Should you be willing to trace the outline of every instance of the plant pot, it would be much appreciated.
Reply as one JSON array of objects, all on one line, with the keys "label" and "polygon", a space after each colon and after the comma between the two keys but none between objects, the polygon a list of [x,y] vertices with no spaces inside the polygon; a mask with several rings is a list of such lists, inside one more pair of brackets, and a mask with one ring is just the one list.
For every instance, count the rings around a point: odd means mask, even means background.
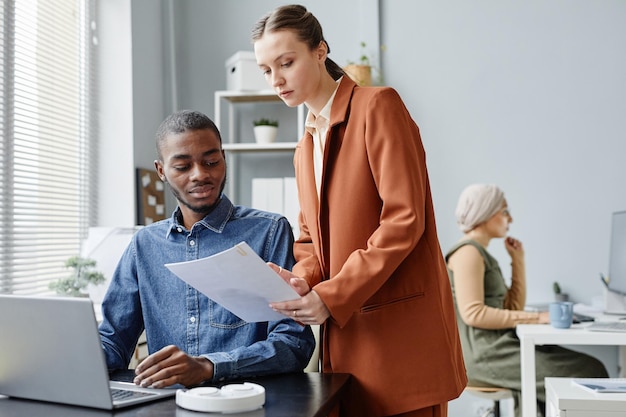
[{"label": "plant pot", "polygon": [[353,80],[360,86],[372,86],[372,75],[371,66],[367,65],[349,64],[343,68],[349,77]]},{"label": "plant pot", "polygon": [[569,295],[566,293],[558,293],[560,294],[555,294],[555,301],[569,301]]},{"label": "plant pot", "polygon": [[256,142],[260,144],[265,144],[272,143],[276,140],[277,132],[278,128],[274,126],[264,125],[260,125],[258,126],[254,126],[254,133]]}]

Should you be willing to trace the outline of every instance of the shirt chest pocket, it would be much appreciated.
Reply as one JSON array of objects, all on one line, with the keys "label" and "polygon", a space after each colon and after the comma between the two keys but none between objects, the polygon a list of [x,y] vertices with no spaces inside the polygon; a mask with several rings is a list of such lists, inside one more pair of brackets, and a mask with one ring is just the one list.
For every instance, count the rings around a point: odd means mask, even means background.
[{"label": "shirt chest pocket", "polygon": [[223,329],[235,329],[243,326],[247,324],[246,322],[217,303],[209,299],[209,322],[210,326]]}]

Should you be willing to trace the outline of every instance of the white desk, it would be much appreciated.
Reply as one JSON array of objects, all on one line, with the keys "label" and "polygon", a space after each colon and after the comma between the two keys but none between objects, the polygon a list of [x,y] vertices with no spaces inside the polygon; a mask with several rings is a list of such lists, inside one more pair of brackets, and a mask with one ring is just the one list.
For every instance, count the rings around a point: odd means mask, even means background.
[{"label": "white desk", "polygon": [[522,417],[537,417],[536,388],[535,345],[626,345],[626,333],[589,331],[584,328],[590,324],[576,324],[568,329],[557,329],[548,324],[524,324],[516,326],[516,332],[520,340],[522,401]]},{"label": "white desk", "polygon": [[626,413],[626,394],[608,393],[596,394],[586,390],[574,384],[572,378],[554,378],[550,377],[545,379],[546,391],[546,417],[623,417]]}]

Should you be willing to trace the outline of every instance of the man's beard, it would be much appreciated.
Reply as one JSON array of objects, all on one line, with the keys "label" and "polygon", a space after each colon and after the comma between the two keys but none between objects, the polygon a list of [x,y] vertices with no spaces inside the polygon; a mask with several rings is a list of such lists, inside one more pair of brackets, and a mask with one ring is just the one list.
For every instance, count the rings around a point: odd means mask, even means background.
[{"label": "man's beard", "polygon": [[181,198],[180,193],[171,186],[167,180],[164,181],[168,186],[170,190],[178,202],[191,210],[196,213],[202,214],[206,216],[218,205],[221,199],[221,196],[225,187],[227,179],[226,173],[224,179],[222,182],[216,201],[212,204],[196,205],[197,206],[192,205],[185,200]]}]

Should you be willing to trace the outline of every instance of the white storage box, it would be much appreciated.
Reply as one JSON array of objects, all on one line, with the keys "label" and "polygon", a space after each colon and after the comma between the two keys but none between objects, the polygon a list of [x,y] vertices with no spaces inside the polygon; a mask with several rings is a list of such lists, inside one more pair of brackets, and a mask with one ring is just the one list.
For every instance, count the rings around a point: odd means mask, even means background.
[{"label": "white storage box", "polygon": [[250,51],[239,51],[226,60],[226,84],[228,90],[267,90],[272,88],[267,83],[263,74],[256,62],[254,52]]}]

